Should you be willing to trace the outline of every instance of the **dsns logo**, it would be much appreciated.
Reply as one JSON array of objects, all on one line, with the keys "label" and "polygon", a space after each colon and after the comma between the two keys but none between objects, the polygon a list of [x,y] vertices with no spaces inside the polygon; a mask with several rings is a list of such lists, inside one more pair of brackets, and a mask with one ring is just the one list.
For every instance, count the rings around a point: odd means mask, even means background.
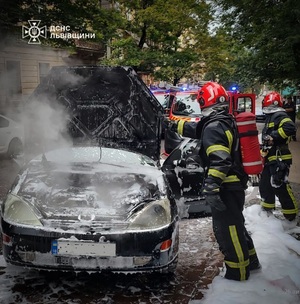
[{"label": "dsns logo", "polygon": [[29,26],[30,27],[22,26],[22,38],[29,38],[28,44],[41,44],[41,42],[39,38],[40,37],[46,38],[47,33],[47,29],[46,26],[40,27],[39,26],[39,25],[41,21],[39,20],[28,20]]}]

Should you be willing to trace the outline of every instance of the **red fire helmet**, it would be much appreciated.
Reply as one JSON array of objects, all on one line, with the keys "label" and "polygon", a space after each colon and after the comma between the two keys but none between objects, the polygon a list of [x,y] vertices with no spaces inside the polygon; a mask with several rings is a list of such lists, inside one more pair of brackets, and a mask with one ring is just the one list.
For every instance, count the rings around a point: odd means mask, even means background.
[{"label": "red fire helmet", "polygon": [[265,96],[262,102],[262,108],[266,108],[271,106],[274,107],[281,107],[283,106],[283,102],[281,96],[278,92],[273,91]]},{"label": "red fire helmet", "polygon": [[197,99],[199,103],[202,110],[206,108],[210,108],[216,106],[228,106],[229,104],[229,97],[227,92],[224,87],[217,83],[213,82],[208,82],[203,85],[203,86],[198,92],[198,94]]}]

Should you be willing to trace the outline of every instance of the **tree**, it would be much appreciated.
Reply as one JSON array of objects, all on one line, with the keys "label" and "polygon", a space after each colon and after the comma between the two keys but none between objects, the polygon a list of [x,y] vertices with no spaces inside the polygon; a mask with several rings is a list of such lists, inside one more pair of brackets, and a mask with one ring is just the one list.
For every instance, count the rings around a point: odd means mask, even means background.
[{"label": "tree", "polygon": [[[100,42],[105,43],[115,35],[118,28],[122,27],[123,19],[117,10],[112,8],[109,10],[102,8],[99,4],[99,0],[47,0],[43,1],[39,0],[13,0],[9,1],[1,0],[1,6],[3,9],[0,14],[0,28],[4,31],[14,31],[16,28],[20,34],[20,26],[29,20],[41,20],[42,24],[47,26],[48,32],[54,26],[68,26],[71,33],[91,33],[95,34],[94,42]],[[50,44],[56,46],[65,46],[69,45],[74,46],[74,39],[61,39],[47,39],[43,40],[43,44]]]},{"label": "tree", "polygon": [[141,0],[131,1],[121,0],[119,2],[121,11],[128,19],[125,29],[119,32],[119,38],[112,41],[112,56],[104,62],[109,63],[125,65],[133,65],[137,70],[152,73],[159,79],[168,81],[176,84],[183,77],[191,73],[195,63],[198,59],[195,38],[195,32],[200,31],[207,32],[208,19],[210,18],[209,12],[209,7],[205,1],[189,0],[184,1],[176,0]]},{"label": "tree", "polygon": [[246,52],[247,56],[241,61],[235,63],[240,65],[239,69],[246,78],[247,73],[262,83],[268,83],[278,87],[289,84],[300,85],[300,2],[296,0],[267,0],[263,1],[247,0],[214,0],[215,3],[223,8],[222,25],[226,28],[228,33],[239,47],[242,54]]},{"label": "tree", "polygon": [[221,28],[216,31],[215,35],[210,37],[211,40],[210,45],[206,50],[206,58],[207,72],[205,78],[207,80],[219,81],[228,91],[232,85],[238,86],[239,91],[249,91],[254,92],[258,84],[257,76],[253,73],[253,69],[251,69],[251,51],[245,47],[238,44],[236,42],[230,35],[226,35],[225,29]]}]

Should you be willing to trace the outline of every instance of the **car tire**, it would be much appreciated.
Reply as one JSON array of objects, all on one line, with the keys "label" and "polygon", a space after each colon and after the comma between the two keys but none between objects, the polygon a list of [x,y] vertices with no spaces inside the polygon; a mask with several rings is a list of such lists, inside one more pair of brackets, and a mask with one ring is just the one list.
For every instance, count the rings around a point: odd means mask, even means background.
[{"label": "car tire", "polygon": [[23,145],[20,139],[16,138],[15,138],[13,139],[12,139],[9,145],[7,153],[7,157],[11,159],[16,157],[23,153]]}]

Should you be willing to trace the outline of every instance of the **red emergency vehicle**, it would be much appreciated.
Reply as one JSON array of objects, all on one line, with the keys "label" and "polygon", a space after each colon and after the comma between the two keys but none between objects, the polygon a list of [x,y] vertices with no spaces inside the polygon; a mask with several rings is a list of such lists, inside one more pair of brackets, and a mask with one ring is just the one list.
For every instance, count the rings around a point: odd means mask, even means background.
[{"label": "red emergency vehicle", "polygon": [[[169,104],[170,108],[169,110],[165,109],[166,116],[168,121],[178,121],[176,120],[195,121],[195,122],[200,121],[202,116],[200,106],[196,99],[198,92],[197,90],[187,91],[180,91],[172,90],[174,91],[169,93]],[[229,111],[235,116],[240,113],[245,112],[252,112],[255,116],[255,101],[256,97],[255,94],[247,93],[243,93],[233,92],[229,91],[228,93],[230,98]],[[164,136],[165,140],[164,144],[165,154],[167,155],[171,153],[182,141],[184,138],[177,133],[171,130],[167,126],[165,127]]]}]

